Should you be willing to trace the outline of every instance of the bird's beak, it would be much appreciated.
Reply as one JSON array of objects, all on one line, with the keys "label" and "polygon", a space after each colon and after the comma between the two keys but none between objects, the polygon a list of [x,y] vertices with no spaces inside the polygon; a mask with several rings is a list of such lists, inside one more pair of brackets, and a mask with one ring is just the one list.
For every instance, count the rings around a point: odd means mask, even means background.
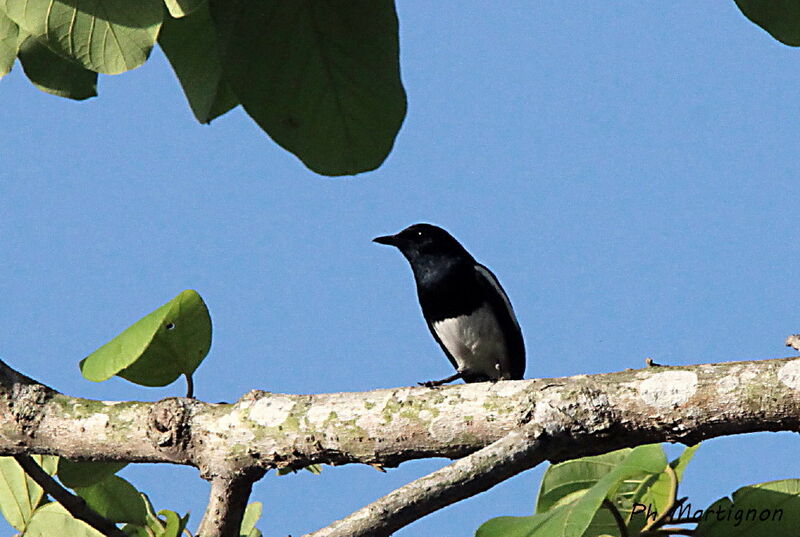
[{"label": "bird's beak", "polygon": [[373,239],[373,243],[374,242],[387,245],[397,246],[397,237],[394,235],[389,235],[385,236],[380,236]]}]

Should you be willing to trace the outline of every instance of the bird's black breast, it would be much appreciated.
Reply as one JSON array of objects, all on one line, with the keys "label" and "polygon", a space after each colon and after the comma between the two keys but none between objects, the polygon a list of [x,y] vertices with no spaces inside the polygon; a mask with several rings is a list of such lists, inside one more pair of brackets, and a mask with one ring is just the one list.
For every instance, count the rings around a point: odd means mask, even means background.
[{"label": "bird's black breast", "polygon": [[415,275],[419,300],[424,316],[428,322],[435,322],[441,320],[470,314],[479,308],[484,302],[484,294],[475,276],[475,272],[471,263],[449,267],[444,271],[441,266],[429,272],[423,272]]}]

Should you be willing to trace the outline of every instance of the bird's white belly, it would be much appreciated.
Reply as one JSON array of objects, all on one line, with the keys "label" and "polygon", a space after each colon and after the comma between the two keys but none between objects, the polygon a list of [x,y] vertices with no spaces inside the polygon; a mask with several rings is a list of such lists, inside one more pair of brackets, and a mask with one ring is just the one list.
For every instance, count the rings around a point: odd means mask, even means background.
[{"label": "bird's white belly", "polygon": [[433,323],[433,329],[440,340],[456,361],[459,372],[466,369],[471,372],[484,374],[491,378],[502,379],[510,378],[505,342],[502,333],[493,313],[488,306],[484,305],[470,314],[447,319]]}]

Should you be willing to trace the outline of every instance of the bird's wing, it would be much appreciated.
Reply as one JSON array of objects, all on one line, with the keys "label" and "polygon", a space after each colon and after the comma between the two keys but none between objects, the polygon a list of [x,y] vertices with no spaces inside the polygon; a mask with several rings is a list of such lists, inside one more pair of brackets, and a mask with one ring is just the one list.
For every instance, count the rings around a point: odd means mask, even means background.
[{"label": "bird's wing", "polygon": [[508,297],[496,277],[487,267],[476,263],[475,269],[479,283],[485,287],[489,305],[493,311],[501,328],[503,333],[506,337],[506,343],[508,354],[507,358],[512,379],[522,379],[525,369],[525,352],[524,343],[519,325]]},{"label": "bird's wing", "polygon": [[437,343],[443,351],[448,359],[451,363],[456,371],[458,371],[458,364],[456,360],[446,346],[442,341],[437,332],[432,322],[426,318],[426,323],[432,335]]}]

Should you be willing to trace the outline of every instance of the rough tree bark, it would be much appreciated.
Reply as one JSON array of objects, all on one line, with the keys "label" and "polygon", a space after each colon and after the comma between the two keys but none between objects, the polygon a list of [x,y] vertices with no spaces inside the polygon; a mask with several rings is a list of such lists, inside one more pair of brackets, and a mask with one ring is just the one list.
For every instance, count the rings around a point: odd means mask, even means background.
[{"label": "rough tree bark", "polygon": [[800,358],[779,359],[676,367],[657,367],[591,376],[462,385],[433,389],[413,387],[358,393],[291,395],[252,391],[233,404],[211,404],[184,398],[170,398],[155,403],[95,401],[65,396],[26,377],[0,362],[0,455],[51,454],[74,459],[172,463],[196,466],[202,478],[212,481],[212,495],[200,528],[202,537],[225,537],[236,534],[252,483],[270,468],[298,468],[311,464],[367,463],[391,467],[408,460],[433,456],[461,459],[392,493],[348,517],[309,536],[383,536],[435,510],[479,492],[544,460],[557,461],[648,443],[665,441],[692,444],[709,437],[760,431],[800,431]]}]

